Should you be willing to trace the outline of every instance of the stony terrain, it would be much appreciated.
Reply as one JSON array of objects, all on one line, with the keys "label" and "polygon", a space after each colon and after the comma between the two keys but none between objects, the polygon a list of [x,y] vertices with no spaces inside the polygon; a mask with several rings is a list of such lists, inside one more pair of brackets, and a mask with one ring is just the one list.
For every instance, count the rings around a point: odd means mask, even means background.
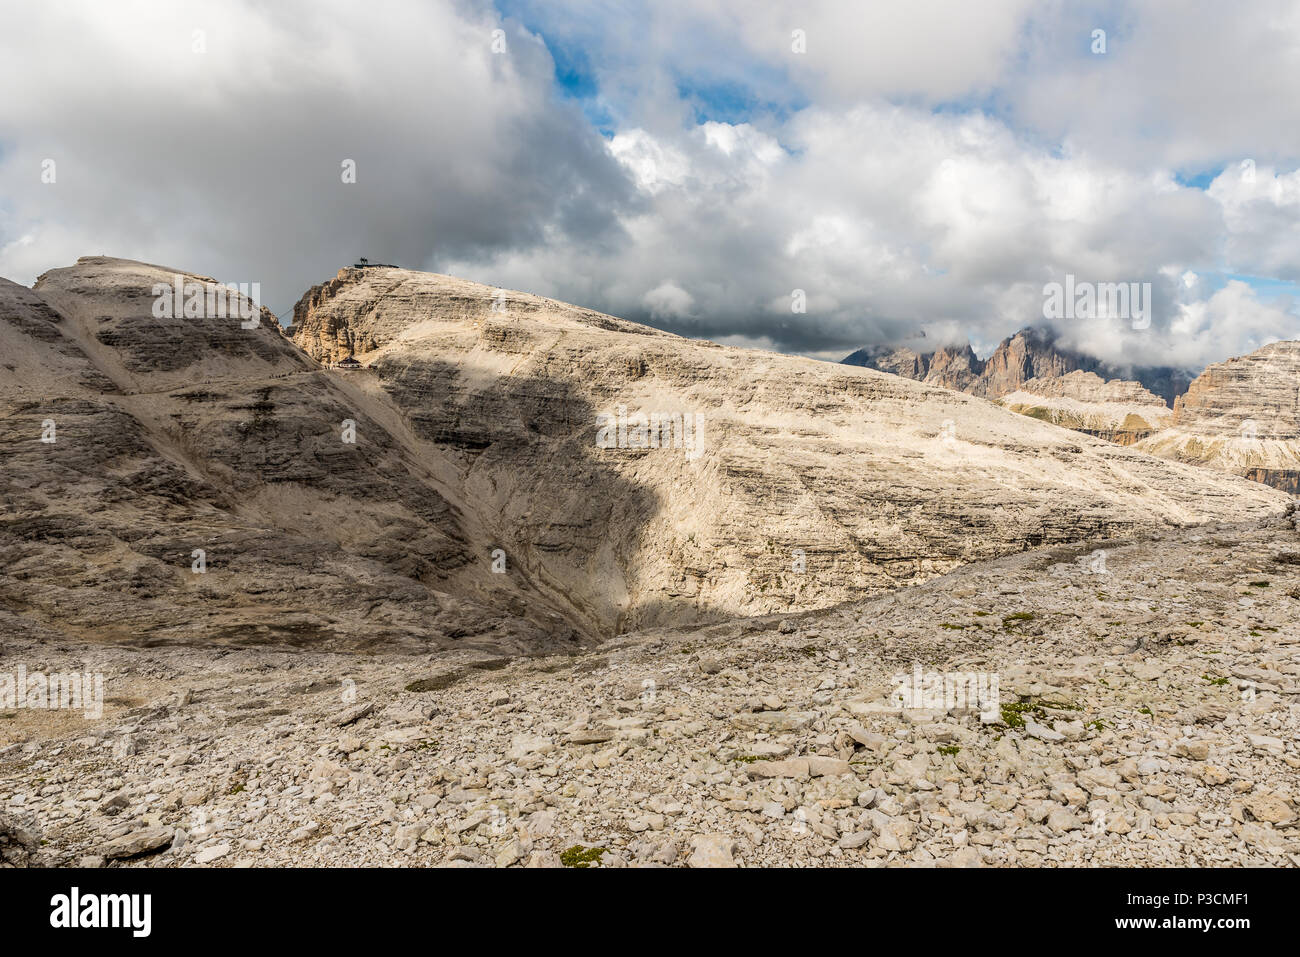
[{"label": "stony terrain", "polygon": [[1300,496],[1300,341],[1282,341],[1208,367],[1176,402],[1169,428],[1142,442],[1139,448],[1154,454],[1240,474]]},{"label": "stony terrain", "polygon": [[[1299,865],[1300,861],[1300,532],[1294,507],[1287,517],[1029,552],[976,565],[872,601],[784,619],[762,618],[637,633],[566,656],[490,657],[459,652],[414,655],[169,647],[128,648],[4,635],[0,669],[102,670],[108,703],[101,721],[62,711],[0,713],[0,854],[17,862],[145,867],[273,865],[650,866]],[[987,721],[967,708],[921,710],[894,706],[895,674],[925,671],[996,673],[1001,701]]]},{"label": "stony terrain", "polygon": [[996,402],[1010,410],[1124,445],[1130,445],[1157,432],[1168,424],[1173,414],[1161,398],[1151,393],[1136,381],[1104,380],[1095,373],[1076,370],[1065,375],[1030,379],[1013,392],[1000,397]]}]

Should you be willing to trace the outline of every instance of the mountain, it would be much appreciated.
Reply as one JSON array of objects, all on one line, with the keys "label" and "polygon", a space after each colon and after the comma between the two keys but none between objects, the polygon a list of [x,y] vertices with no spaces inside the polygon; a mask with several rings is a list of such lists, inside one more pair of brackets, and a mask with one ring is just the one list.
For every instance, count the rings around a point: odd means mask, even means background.
[{"label": "mountain", "polygon": [[[289,339],[266,312],[248,320],[158,308],[175,282],[219,294],[211,278],[168,267],[94,256],[42,275],[34,287],[0,287],[0,632],[53,643],[74,639],[134,645],[265,645],[338,650],[460,648],[494,653],[562,649],[637,628],[824,607],[922,581],[960,565],[1041,545],[1274,514],[1287,498],[1253,482],[1168,461],[1053,427],[969,396],[871,370],[689,340],[552,300],[441,276],[392,268],[345,269],[301,298]],[[365,368],[349,373],[323,365],[350,352]]]},{"label": "mountain", "polygon": [[1204,465],[1245,476],[1300,496],[1300,341],[1279,341],[1246,355],[1209,366],[1176,402],[1168,428],[1139,443],[1139,449],[1179,461]]},{"label": "mountain", "polygon": [[1094,372],[1104,379],[1134,380],[1169,404],[1184,391],[1194,374],[1170,367],[1142,367],[1123,369],[1110,366],[1093,357],[1059,346],[1053,330],[1043,327],[1029,327],[1002,341],[987,360],[980,360],[969,345],[942,347],[930,352],[917,352],[909,348],[870,347],[853,353],[841,361],[847,364],[863,366],[987,398],[998,398],[1015,391],[1032,379],[1055,379],[1074,371]]},{"label": "mountain", "polygon": [[1151,435],[1167,426],[1173,415],[1162,399],[1134,381],[1104,380],[1094,373],[1075,370],[1063,376],[1030,379],[1018,389],[995,400],[999,404],[1016,412],[1128,446]]},{"label": "mountain", "polygon": [[[1293,793],[1264,785],[1248,795],[1234,781],[1288,781],[1296,727],[1285,705],[1296,692],[1292,623],[1300,590],[1296,503],[1246,478],[1148,455],[1002,408],[980,398],[872,370],[686,340],[552,300],[400,268],[346,269],[299,301],[290,336],[239,296],[237,312],[162,308],[175,284],[218,298],[218,283],[168,267],[96,257],[44,274],[32,289],[0,280],[0,680],[21,671],[102,678],[102,710],[20,706],[1,714],[0,866],[485,865],[983,864],[1168,864],[1167,845],[1135,838],[1151,828],[1152,775],[1175,769],[1158,791],[1190,863],[1277,864],[1295,856]],[[1025,383],[1058,399],[1158,408],[1148,393],[1073,374]],[[1178,414],[1248,402],[1265,375],[1200,389]],[[972,683],[1001,700],[934,699]],[[1066,839],[1097,823],[1087,808],[1102,804],[1105,834]],[[1268,397],[1284,425],[1289,393]],[[900,685],[923,696],[900,710]],[[325,365],[353,354],[360,369]]]},{"label": "mountain", "polygon": [[[963,562],[1052,542],[1275,507],[1279,500],[1251,485],[1220,486],[1220,480],[1051,428],[948,390],[847,366],[687,340],[552,301],[442,276],[395,269],[347,269],[307,294],[296,308],[292,336],[314,359],[329,360],[351,349],[418,437],[459,458],[468,496],[499,517],[505,550],[537,580],[551,583],[603,628],[616,631],[708,616],[765,613],[833,604],[926,578]],[[675,449],[595,448],[597,416],[621,409],[698,416],[703,423],[701,453],[695,460]]]},{"label": "mountain", "polygon": [[[166,644],[427,648],[451,645],[522,650],[570,644],[577,638],[563,606],[555,607],[523,578],[489,574],[479,516],[447,498],[436,460],[398,427],[396,413],[321,367],[282,335],[269,312],[251,329],[235,318],[155,316],[153,288],[181,279],[205,291],[218,284],[183,270],[97,257],[44,274],[32,290],[6,281],[0,287],[0,610],[0,631],[148,646]],[[341,442],[345,419],[356,422],[357,445]]]}]

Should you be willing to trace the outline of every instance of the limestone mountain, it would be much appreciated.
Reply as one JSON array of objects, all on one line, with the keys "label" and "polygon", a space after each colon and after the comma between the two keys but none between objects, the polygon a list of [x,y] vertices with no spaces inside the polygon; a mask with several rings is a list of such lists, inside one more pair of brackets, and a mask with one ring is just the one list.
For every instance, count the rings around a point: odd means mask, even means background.
[{"label": "limestone mountain", "polygon": [[1205,465],[1245,476],[1300,496],[1300,341],[1279,341],[1251,353],[1209,366],[1176,402],[1168,428],[1138,444],[1140,449],[1175,460]]},{"label": "limestone mountain", "polygon": [[[1277,509],[1282,498],[1248,483],[1231,483],[1004,411],[980,399],[866,369],[688,340],[560,303],[438,275],[388,268],[347,269],[307,294],[295,309],[292,338],[319,361],[353,351],[368,368],[361,375],[399,411],[414,433],[460,463],[464,495],[499,517],[498,533],[513,562],[564,594],[604,629],[621,630],[696,618],[826,606],[926,578],[965,562],[1040,544]],[[700,423],[696,450],[598,446],[598,416],[620,412],[690,416]]]},{"label": "limestone mountain", "polygon": [[1094,372],[1104,379],[1135,380],[1170,405],[1192,379],[1192,373],[1170,367],[1113,368],[1095,358],[1060,345],[1051,329],[1043,327],[1028,327],[1002,341],[986,361],[979,359],[969,345],[941,347],[929,352],[918,352],[908,348],[872,347],[856,351],[842,361],[847,364],[864,366],[987,398],[998,398],[1013,392],[1032,379],[1054,379],[1075,371]]},{"label": "limestone mountain", "polygon": [[[527,651],[560,648],[637,627],[829,606],[923,580],[964,563],[1044,544],[1275,513],[1286,497],[1259,484],[1135,452],[1003,410],[981,399],[865,369],[688,340],[563,303],[441,276],[392,268],[347,269],[302,297],[289,339],[264,312],[256,320],[160,310],[158,289],[179,282],[215,292],[212,280],[183,270],[93,256],[42,275],[33,288],[0,283],[0,632],[53,642],[78,639],[144,646],[166,644]],[[346,373],[321,364],[351,352],[365,369]]]},{"label": "limestone mountain", "polygon": [[[252,329],[230,318],[157,318],[152,290],[177,276],[209,288],[213,281],[171,268],[95,257],[42,275],[32,290],[6,281],[0,288],[0,553],[0,630],[148,645],[172,643],[427,647],[450,643],[523,650],[574,638],[565,607],[555,608],[520,576],[491,575],[484,557],[489,539],[472,512],[462,511],[442,493],[436,459],[396,426],[396,416],[302,354],[267,313]],[[356,424],[357,445],[341,441],[347,419]]]},{"label": "limestone mountain", "polygon": [[1166,426],[1174,415],[1163,400],[1134,381],[1104,380],[1095,373],[1076,370],[1063,376],[1030,379],[1013,392],[996,399],[997,403],[1013,411],[1128,446],[1153,434]]}]

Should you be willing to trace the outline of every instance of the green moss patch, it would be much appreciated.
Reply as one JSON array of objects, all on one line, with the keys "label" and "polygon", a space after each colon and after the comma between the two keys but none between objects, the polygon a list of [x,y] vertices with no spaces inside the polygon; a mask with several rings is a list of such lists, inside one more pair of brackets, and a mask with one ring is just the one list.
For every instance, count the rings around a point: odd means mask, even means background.
[{"label": "green moss patch", "polygon": [[602,855],[607,852],[607,848],[601,847],[585,847],[581,845],[574,845],[561,853],[560,859],[563,866],[574,868],[588,868],[593,863],[599,863]]}]

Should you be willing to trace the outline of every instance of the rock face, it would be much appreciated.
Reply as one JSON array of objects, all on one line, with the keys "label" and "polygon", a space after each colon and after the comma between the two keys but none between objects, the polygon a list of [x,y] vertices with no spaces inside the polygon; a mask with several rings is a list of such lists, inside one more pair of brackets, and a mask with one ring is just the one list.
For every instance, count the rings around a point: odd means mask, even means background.
[{"label": "rock face", "polygon": [[[236,319],[156,319],[151,290],[185,271],[92,257],[42,276],[33,290],[5,282],[0,296],[0,630],[151,645],[165,643],[393,646],[416,648],[454,644],[525,651],[575,639],[566,611],[519,576],[493,575],[480,516],[451,503],[441,489],[455,475],[403,428],[394,409],[359,392],[344,376],[327,373],[281,334],[274,320],[246,329]],[[356,441],[343,441],[351,421]]]},{"label": "rock face", "polygon": [[589,328],[636,335],[678,339],[671,334],[572,305],[521,292],[501,290],[456,278],[389,267],[342,268],[335,278],[308,291],[294,307],[293,320],[286,334],[310,356],[320,361],[336,361],[350,354],[369,353],[392,341],[417,338],[427,330],[411,329],[413,316],[440,324],[489,322],[493,320],[540,321],[561,328]]},{"label": "rock face", "polygon": [[1094,372],[1106,380],[1136,378],[1141,386],[1168,404],[1186,388],[1192,377],[1183,371],[1167,367],[1143,367],[1123,371],[1110,368],[1097,359],[1057,345],[1051,329],[1029,327],[1002,341],[988,360],[979,360],[969,345],[944,347],[931,352],[918,353],[910,349],[864,349],[850,355],[842,362],[875,369],[987,398],[997,398],[1015,392],[1031,379],[1056,379],[1076,371]]},{"label": "rock face", "polygon": [[1104,380],[1093,372],[1074,371],[1063,376],[1030,379],[1015,391],[996,400],[1001,405],[1019,413],[1123,445],[1130,445],[1153,434],[1168,425],[1173,415],[1162,399],[1133,381]]},{"label": "rock face", "polygon": [[[290,341],[263,313],[258,324],[212,315],[160,317],[154,290],[176,280],[213,285],[185,270],[90,257],[43,275],[33,290],[5,282],[0,293],[0,633],[57,641],[73,638],[145,647],[165,644],[417,650],[454,647],[497,653],[555,649],[639,627],[826,606],[918,582],[970,561],[1050,543],[1272,513],[1286,498],[1257,484],[1109,446],[950,391],[868,370],[691,341],[564,304],[444,277],[389,268],[348,269],[303,297]],[[352,352],[363,360],[361,372],[325,371],[317,362]],[[660,416],[653,438],[638,413]]]},{"label": "rock face", "polygon": [[1243,475],[1295,495],[1300,494],[1300,341],[1282,341],[1207,368],[1176,402],[1168,429],[1140,443],[1140,449],[1162,456]]},{"label": "rock face", "polygon": [[[500,517],[500,543],[512,566],[565,594],[599,630],[610,632],[705,617],[817,607],[868,595],[946,571],[965,561],[1053,542],[1278,508],[1281,500],[1248,483],[1220,484],[1219,480],[1026,419],[964,395],[872,371],[684,339],[563,304],[446,277],[397,269],[347,269],[307,294],[296,308],[292,337],[314,358],[325,360],[353,351],[367,368],[359,380],[397,408],[415,436],[459,465],[464,498]],[[688,448],[639,448],[633,439],[598,448],[598,415],[620,415],[679,415],[699,425]]]},{"label": "rock face", "polygon": [[0,811],[0,867],[10,867],[14,868],[35,866],[39,859],[39,833],[34,826],[16,821],[5,813]]},{"label": "rock face", "polygon": [[963,346],[945,346],[928,353],[918,353],[906,348],[883,350],[859,350],[842,361],[846,364],[867,367],[957,391],[984,394],[980,375],[984,366],[968,344]]},{"label": "rock face", "polygon": [[997,397],[1014,391],[1025,382],[1031,379],[1053,378],[1083,368],[1086,361],[1083,357],[1058,349],[1050,337],[1036,330],[1022,331],[1002,342],[980,370],[980,382],[974,392],[985,397]]}]

